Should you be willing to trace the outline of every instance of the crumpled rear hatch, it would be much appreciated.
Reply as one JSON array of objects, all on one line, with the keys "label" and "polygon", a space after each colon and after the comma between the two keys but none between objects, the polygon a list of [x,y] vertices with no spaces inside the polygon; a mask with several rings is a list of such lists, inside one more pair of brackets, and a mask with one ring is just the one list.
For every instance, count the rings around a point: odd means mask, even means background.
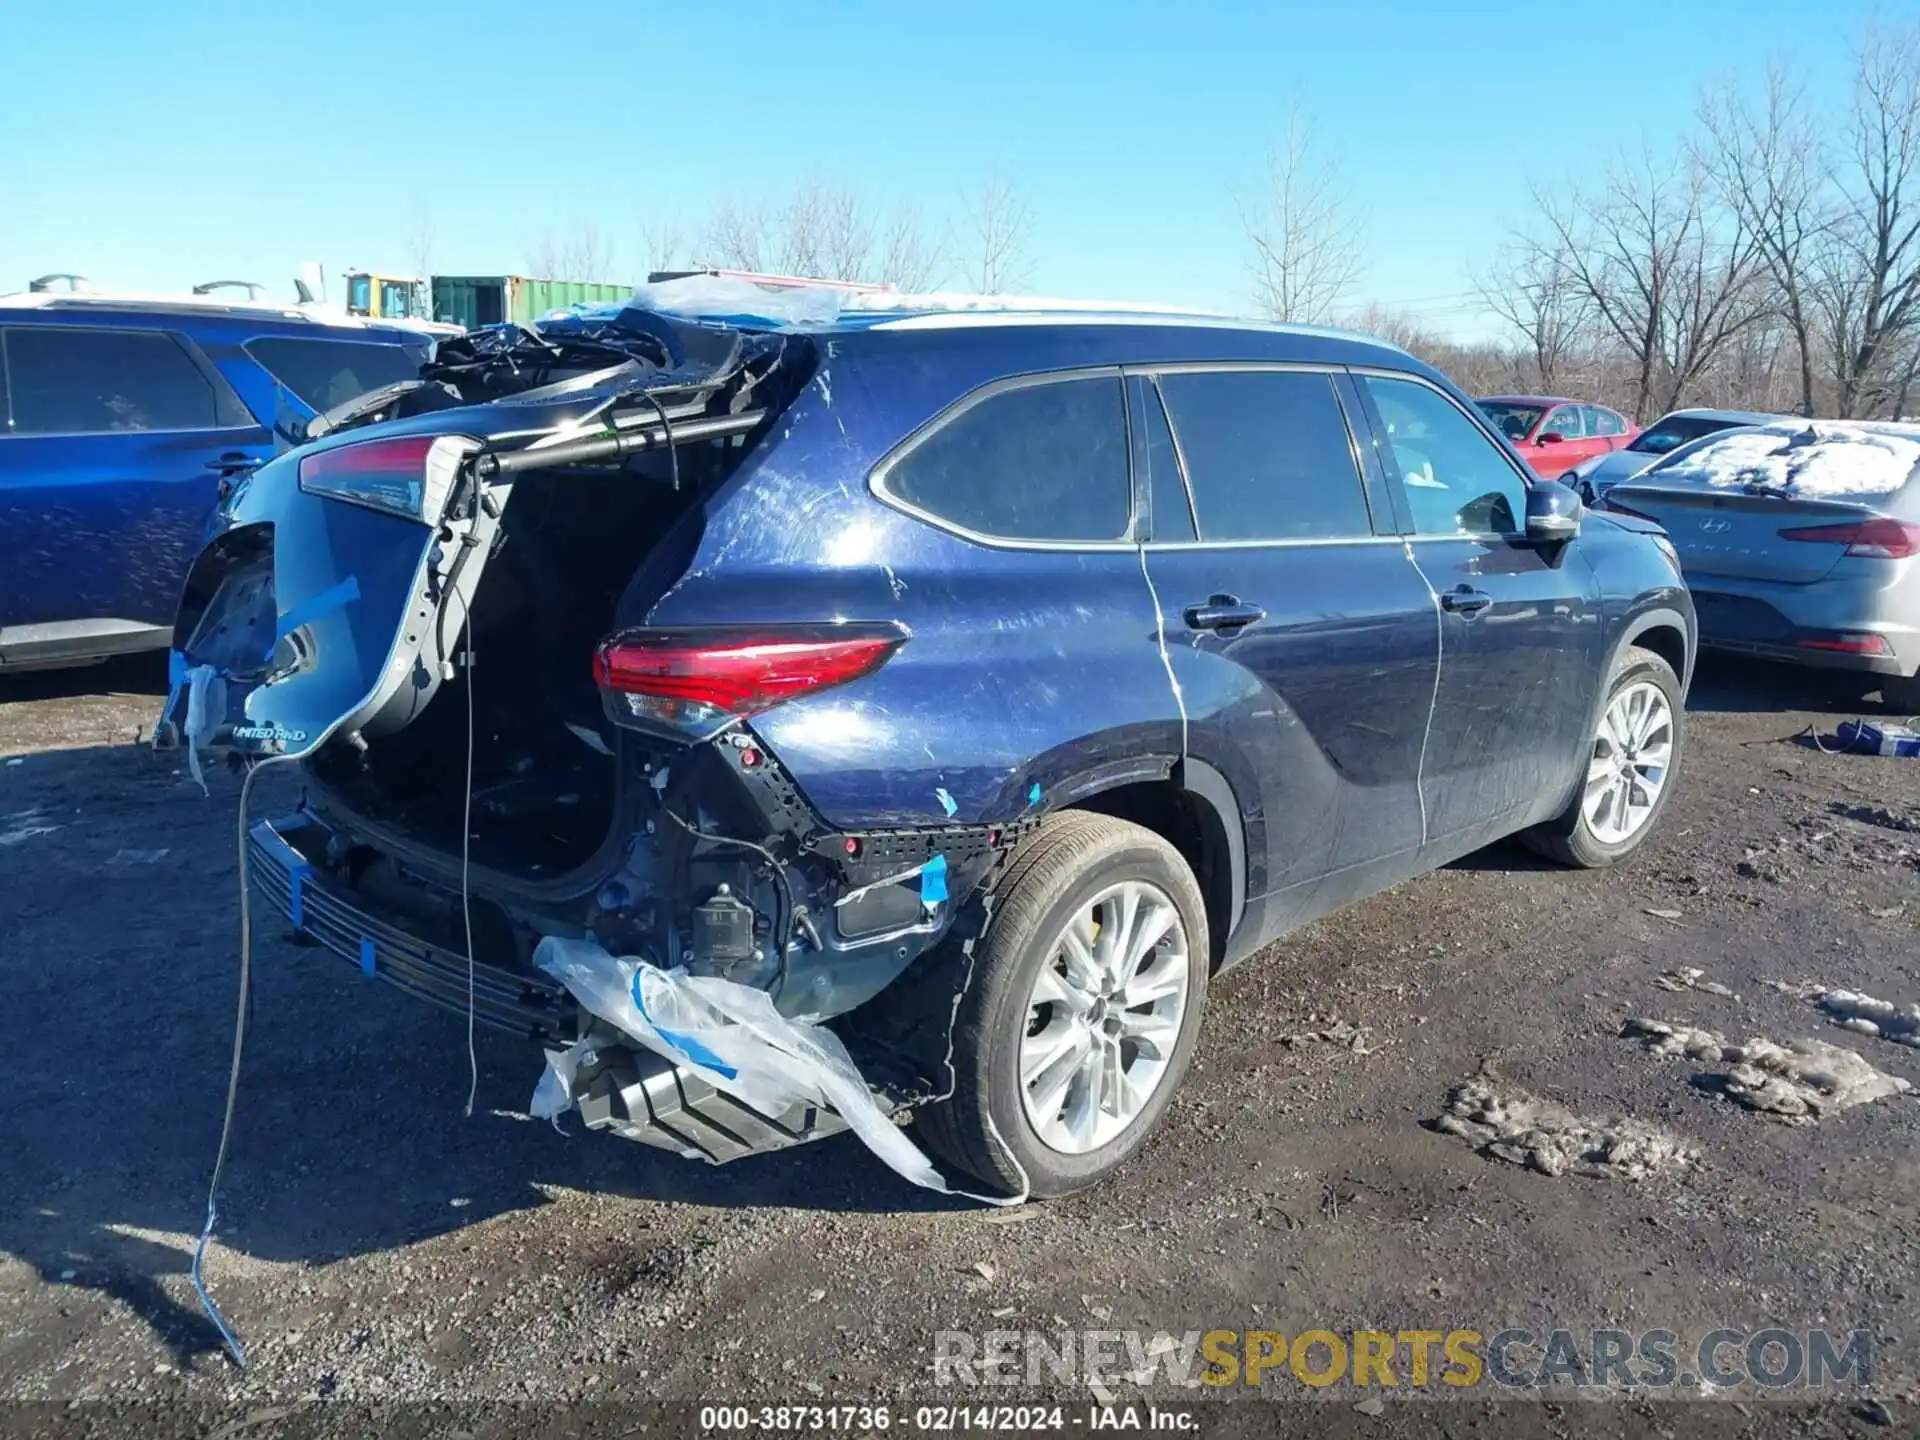
[{"label": "crumpled rear hatch", "polygon": [[309,754],[337,735],[359,741],[403,729],[455,673],[470,606],[496,546],[517,479],[531,474],[608,473],[652,452],[669,455],[634,483],[679,486],[684,447],[705,444],[743,449],[779,402],[803,384],[812,349],[804,338],[671,323],[631,309],[532,330],[509,325],[443,345],[420,381],[378,390],[315,421],[319,440],[280,457],[237,485],[216,516],[214,534],[190,573],[176,628],[172,686],[158,735],[189,739],[198,751],[252,756]]}]

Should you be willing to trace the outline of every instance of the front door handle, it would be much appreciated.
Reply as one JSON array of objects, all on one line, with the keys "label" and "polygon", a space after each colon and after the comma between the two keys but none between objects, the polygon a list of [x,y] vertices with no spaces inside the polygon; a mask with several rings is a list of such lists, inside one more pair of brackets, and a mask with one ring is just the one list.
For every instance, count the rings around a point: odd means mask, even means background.
[{"label": "front door handle", "polygon": [[1190,629],[1222,631],[1237,629],[1257,623],[1265,618],[1267,612],[1262,607],[1242,602],[1230,595],[1214,594],[1207,602],[1186,607],[1183,617]]},{"label": "front door handle", "polygon": [[1440,603],[1443,609],[1470,617],[1492,604],[1492,597],[1486,593],[1469,587],[1463,584],[1441,594]]}]

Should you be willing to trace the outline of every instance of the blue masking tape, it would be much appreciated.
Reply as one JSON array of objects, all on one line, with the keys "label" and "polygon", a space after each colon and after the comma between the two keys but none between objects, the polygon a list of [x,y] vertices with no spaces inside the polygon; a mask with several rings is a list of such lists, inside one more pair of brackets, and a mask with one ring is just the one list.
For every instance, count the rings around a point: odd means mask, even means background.
[{"label": "blue masking tape", "polygon": [[924,906],[935,906],[948,900],[948,870],[946,857],[942,854],[933,856],[921,872],[921,895]]},{"label": "blue masking tape", "polygon": [[300,865],[293,868],[290,874],[290,899],[289,914],[292,927],[297,931],[303,929],[303,883],[312,876],[311,866]]},{"label": "blue masking tape", "polygon": [[276,629],[275,644],[293,631],[319,617],[361,597],[356,575],[348,575],[343,580],[294,607],[279,618]]},{"label": "blue masking tape", "polygon": [[738,1070],[725,1062],[707,1046],[691,1037],[658,1026],[648,1014],[642,992],[640,971],[636,970],[631,987],[632,997],[639,1012],[663,1039],[678,1049],[692,1062],[729,1079],[737,1078]]},{"label": "blue masking tape", "polygon": [[935,797],[948,817],[952,817],[957,811],[957,804],[949,792],[943,787],[935,790]]},{"label": "blue masking tape", "polygon": [[377,971],[377,961],[374,941],[369,937],[363,937],[360,942],[359,961],[363,976],[374,977]]},{"label": "blue masking tape", "polygon": [[1037,781],[1031,785],[1028,795],[1028,804],[1029,808],[1037,807],[1041,801],[1042,795],[1041,787]]}]

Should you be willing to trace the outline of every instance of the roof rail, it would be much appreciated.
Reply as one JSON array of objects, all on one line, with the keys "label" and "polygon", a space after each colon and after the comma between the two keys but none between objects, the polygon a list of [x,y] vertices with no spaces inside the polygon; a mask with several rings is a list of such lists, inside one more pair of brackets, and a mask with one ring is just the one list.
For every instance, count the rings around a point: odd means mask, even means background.
[{"label": "roof rail", "polygon": [[84,276],[68,272],[54,272],[35,278],[29,282],[29,293],[45,293],[54,292],[59,282],[65,282],[65,293],[80,293],[93,288],[90,280]]},{"label": "roof rail", "polygon": [[87,311],[272,317],[276,320],[354,329],[383,328],[407,328],[400,320],[368,319],[317,305],[302,305],[265,299],[246,299],[210,294],[168,294],[105,290],[59,291],[48,289],[0,295],[0,309],[28,309],[75,312]]},{"label": "roof rail", "polygon": [[197,284],[192,287],[192,294],[198,296],[210,295],[219,290],[226,289],[244,289],[247,300],[258,300],[266,287],[256,281],[230,280],[214,280]]}]

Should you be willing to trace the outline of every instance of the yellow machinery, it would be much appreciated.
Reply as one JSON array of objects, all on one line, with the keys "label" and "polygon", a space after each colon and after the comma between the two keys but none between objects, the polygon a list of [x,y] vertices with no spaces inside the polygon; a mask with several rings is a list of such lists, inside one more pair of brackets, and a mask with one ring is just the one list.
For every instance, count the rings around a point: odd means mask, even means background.
[{"label": "yellow machinery", "polygon": [[346,310],[351,314],[371,318],[414,320],[430,320],[427,282],[423,278],[376,275],[370,272],[350,270],[344,273]]}]

